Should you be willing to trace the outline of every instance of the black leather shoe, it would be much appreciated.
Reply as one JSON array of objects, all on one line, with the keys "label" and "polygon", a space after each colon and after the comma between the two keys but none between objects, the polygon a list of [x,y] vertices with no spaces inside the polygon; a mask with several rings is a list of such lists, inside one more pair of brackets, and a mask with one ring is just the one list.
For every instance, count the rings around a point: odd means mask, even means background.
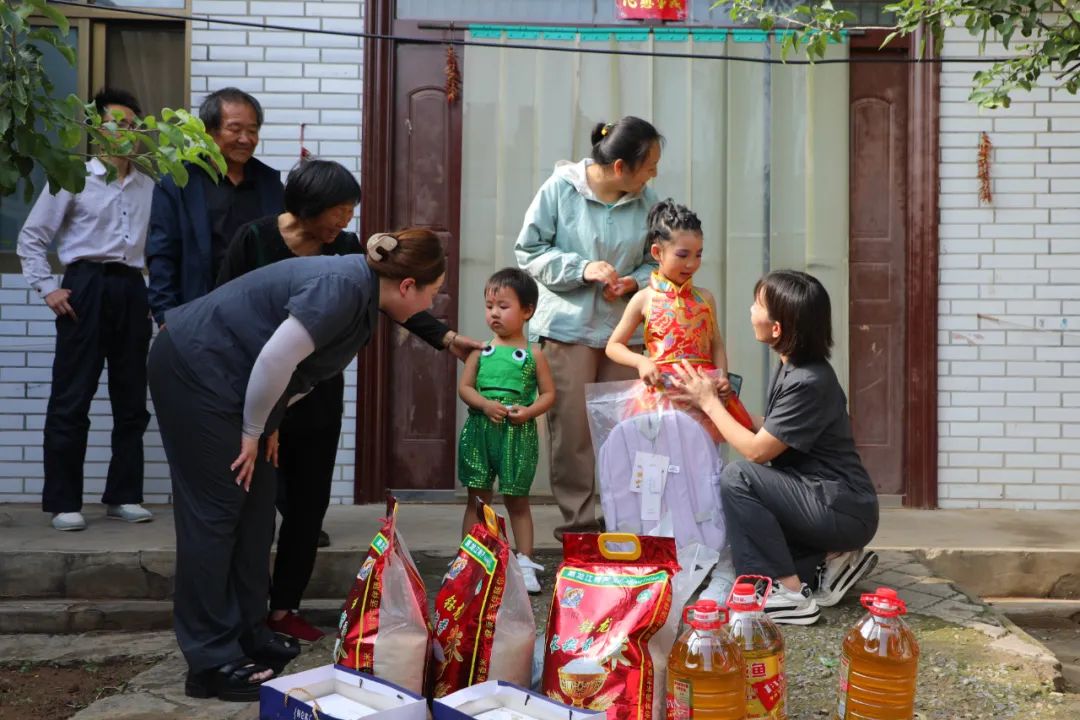
[{"label": "black leather shoe", "polygon": [[241,702],[252,702],[259,699],[259,691],[261,683],[251,680],[254,676],[271,670],[271,668],[252,661],[247,656],[218,667],[198,672],[188,671],[185,686],[185,695],[195,698],[207,698],[216,697],[224,701]]},{"label": "black leather shoe", "polygon": [[281,634],[275,633],[272,638],[258,650],[251,653],[251,657],[256,661],[274,670],[275,674],[280,674],[286,665],[298,656],[301,651],[299,643],[296,639]]},{"label": "black leather shoe", "polygon": [[318,535],[317,546],[318,548],[322,548],[330,546],[330,539],[328,535],[324,530],[320,530]]}]

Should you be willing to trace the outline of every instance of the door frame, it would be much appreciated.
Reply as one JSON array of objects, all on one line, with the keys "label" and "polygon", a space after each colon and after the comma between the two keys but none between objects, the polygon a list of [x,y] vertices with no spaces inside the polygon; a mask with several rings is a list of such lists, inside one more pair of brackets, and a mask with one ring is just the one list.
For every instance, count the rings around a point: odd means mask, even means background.
[{"label": "door frame", "polygon": [[[906,415],[903,459],[906,476],[904,506],[915,508],[936,508],[938,504],[938,410],[937,399],[938,263],[940,63],[936,62],[932,42],[926,42],[925,62],[908,63],[908,174],[905,315],[905,392]],[[887,31],[871,31],[850,37],[851,47],[877,49],[885,39]],[[923,38],[918,33],[890,42],[890,48],[906,50],[909,58]]]},{"label": "door frame", "polygon": [[[391,222],[393,168],[391,160],[394,110],[394,40],[364,40],[361,177],[361,243],[374,232],[387,230]],[[386,489],[385,478],[388,471],[393,433],[385,421],[389,409],[390,329],[386,320],[381,318],[371,342],[360,352],[358,365],[355,455],[354,502],[360,504],[381,502]],[[392,32],[397,3],[393,0],[365,0],[365,32],[389,36]]]}]

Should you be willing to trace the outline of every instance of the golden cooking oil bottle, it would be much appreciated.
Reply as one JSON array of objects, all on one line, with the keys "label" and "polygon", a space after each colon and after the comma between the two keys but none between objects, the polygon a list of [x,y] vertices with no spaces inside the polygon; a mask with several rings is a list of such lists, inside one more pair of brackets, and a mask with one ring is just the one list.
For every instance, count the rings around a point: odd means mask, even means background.
[{"label": "golden cooking oil bottle", "polygon": [[723,626],[728,620],[728,610],[711,600],[701,600],[684,610],[684,620],[690,627],[677,641],[669,656],[667,686],[667,720],[746,720],[745,685],[742,651]]},{"label": "golden cooking oil bottle", "polygon": [[[766,601],[772,589],[772,579],[758,576],[739,576],[728,600],[730,634],[742,651],[745,671],[747,720],[786,720],[786,681],[784,661],[784,640],[779,628],[764,611]],[[758,594],[758,588],[754,580],[764,582],[765,592]]]},{"label": "golden cooking oil bottle", "polygon": [[834,718],[838,720],[909,720],[913,718],[919,648],[913,633],[900,616],[906,613],[906,604],[898,598],[896,591],[888,588],[878,588],[875,592],[861,595],[861,602],[868,612],[848,633],[843,643],[839,677],[838,699]]}]

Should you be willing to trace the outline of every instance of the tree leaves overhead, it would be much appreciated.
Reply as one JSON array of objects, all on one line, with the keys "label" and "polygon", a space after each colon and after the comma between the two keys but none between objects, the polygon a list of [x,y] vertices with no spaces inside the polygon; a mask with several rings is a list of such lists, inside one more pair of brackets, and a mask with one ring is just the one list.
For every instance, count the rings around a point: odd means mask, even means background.
[{"label": "tree leaves overhead", "polygon": [[790,30],[784,36],[781,47],[783,59],[801,49],[811,61],[824,59],[828,38],[839,41],[843,30],[887,30],[888,34],[883,45],[923,30],[916,53],[925,57],[927,40],[932,41],[935,55],[940,54],[947,29],[962,28],[979,39],[979,53],[984,54],[988,46],[1007,51],[1008,59],[997,61],[974,73],[970,100],[986,108],[1008,107],[1015,92],[1033,89],[1044,74],[1051,74],[1056,85],[1075,95],[1080,87],[1080,9],[1073,0],[902,0],[884,6],[884,11],[892,16],[891,24],[881,27],[857,26],[857,17],[851,12],[835,9],[829,1],[788,7],[771,0],[732,0],[729,5],[731,17],[737,21],[758,24],[765,28],[780,27]]},{"label": "tree leaves overhead", "polygon": [[[183,163],[192,162],[215,176],[225,172],[225,159],[199,119],[184,109],[164,109],[160,120],[150,116],[139,119],[133,128],[118,127],[115,118],[102,118],[92,103],[86,103],[75,95],[58,99],[43,62],[42,46],[54,47],[70,65],[76,66],[76,53],[65,40],[70,25],[63,14],[43,0],[0,1],[0,195],[14,194],[21,185],[26,202],[32,200],[35,190],[30,177],[35,167],[43,169],[51,193],[62,189],[79,193],[85,184],[87,154],[81,150],[88,147],[91,154],[122,155],[155,179],[169,174],[182,186],[189,175]],[[115,175],[115,168],[106,166]]]}]

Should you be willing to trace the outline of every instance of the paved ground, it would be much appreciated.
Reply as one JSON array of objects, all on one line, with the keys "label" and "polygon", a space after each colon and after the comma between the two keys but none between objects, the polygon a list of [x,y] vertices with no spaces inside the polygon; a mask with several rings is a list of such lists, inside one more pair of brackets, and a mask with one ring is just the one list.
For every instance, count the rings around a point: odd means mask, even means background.
[{"label": "paved ground", "polygon": [[[1007,595],[1033,588],[1031,577],[1044,578],[1044,594],[1073,592],[1080,568],[1080,534],[1075,532],[1075,513],[1039,512],[885,510],[875,545],[882,559],[862,590],[883,584],[897,588],[911,609],[910,621],[922,645],[918,707],[920,720],[1001,718],[1080,719],[1080,697],[1055,691],[1061,682],[1055,661],[1038,642],[977,599],[978,594]],[[137,527],[106,521],[100,508],[87,508],[90,529],[81,533],[56,533],[36,507],[2,504],[0,508],[0,598],[22,598],[29,609],[46,607],[45,596],[68,602],[70,598],[154,598],[165,607],[171,584],[173,532],[169,507],[157,508],[157,521]],[[148,667],[119,694],[96,702],[75,716],[79,720],[216,720],[257,718],[256,707],[187,699],[181,692],[185,668],[170,634],[125,632],[76,635],[0,635],[0,658],[28,662],[70,662],[125,657],[142,657]],[[853,597],[827,612],[817,627],[787,628],[790,720],[818,720],[828,716],[834,696],[837,657],[843,635],[862,613]],[[334,540],[329,552],[323,551],[314,581],[332,614],[377,526],[379,507],[332,506],[325,527]],[[400,512],[401,529],[433,593],[456,545],[461,506],[407,504]],[[541,505],[535,509],[540,560],[549,566],[544,591],[534,603],[541,633],[546,619],[551,574],[559,560],[550,532],[558,517],[555,507]],[[324,664],[330,657],[329,641],[307,647],[293,669]],[[959,586],[943,578],[942,567],[964,579]]]},{"label": "paved ground", "polygon": [[[942,578],[937,578],[909,553],[883,550],[878,569],[860,590],[887,583],[897,588],[911,608],[910,622],[922,644],[918,702],[920,720],[1018,719],[1063,720],[1080,717],[1080,698],[1055,691],[1055,662],[1045,649],[978,601],[970,599]],[[209,701],[195,701],[183,696],[181,683],[186,668],[168,632],[69,636],[0,635],[0,657],[57,662],[134,656],[147,658],[147,670],[133,679],[122,693],[96,702],[73,717],[81,720],[256,720],[257,707]],[[863,613],[852,596],[839,606],[826,611],[822,622],[812,628],[785,628],[789,677],[789,719],[817,720],[828,715],[835,693],[837,659],[843,634]],[[332,643],[329,639],[308,646],[290,671],[327,663]],[[435,588],[447,562],[424,554],[419,564],[429,588]],[[544,626],[551,589],[548,572],[544,591],[534,602],[540,633]],[[553,570],[558,556],[545,551],[542,558]]]}]

